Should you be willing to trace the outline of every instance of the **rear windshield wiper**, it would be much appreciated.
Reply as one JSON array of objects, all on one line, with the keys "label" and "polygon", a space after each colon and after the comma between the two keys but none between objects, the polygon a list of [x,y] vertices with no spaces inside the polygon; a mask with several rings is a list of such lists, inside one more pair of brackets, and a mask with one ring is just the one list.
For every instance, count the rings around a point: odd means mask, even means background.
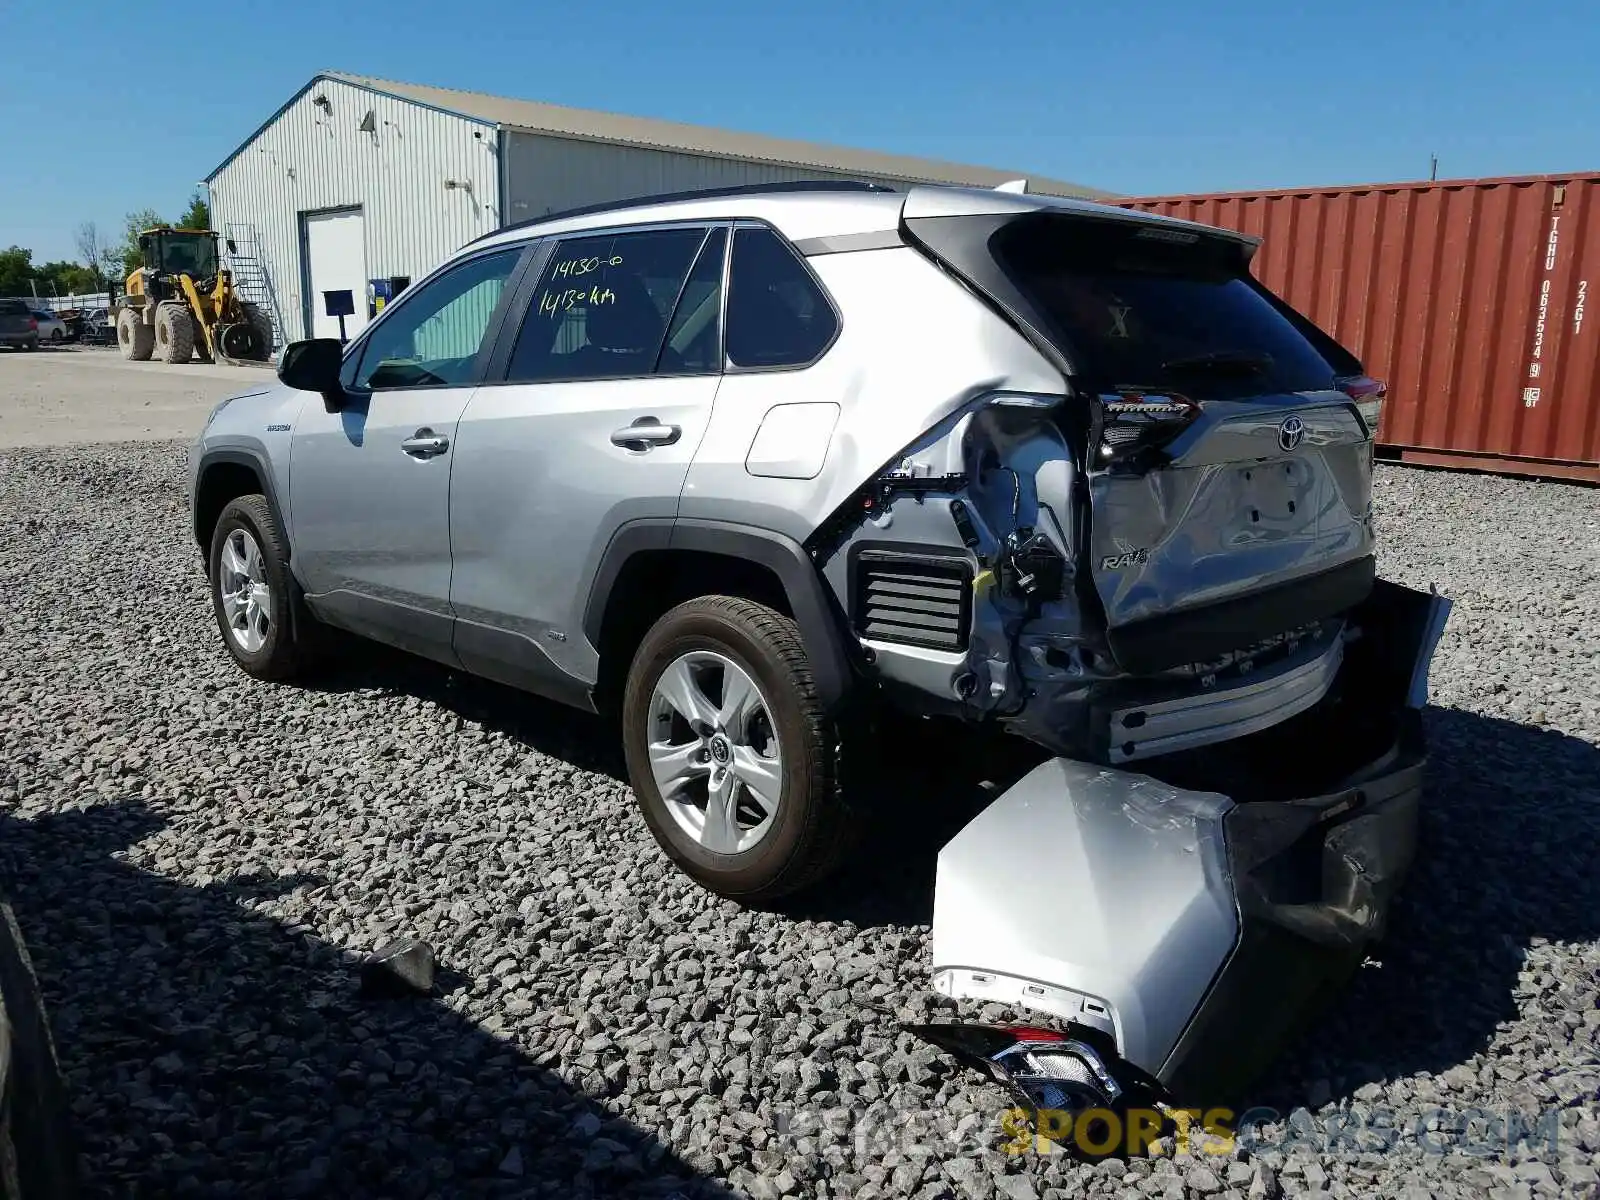
[{"label": "rear windshield wiper", "polygon": [[1164,361],[1161,365],[1163,370],[1192,370],[1197,369],[1267,371],[1273,366],[1274,360],[1271,354],[1242,351],[1214,351]]}]

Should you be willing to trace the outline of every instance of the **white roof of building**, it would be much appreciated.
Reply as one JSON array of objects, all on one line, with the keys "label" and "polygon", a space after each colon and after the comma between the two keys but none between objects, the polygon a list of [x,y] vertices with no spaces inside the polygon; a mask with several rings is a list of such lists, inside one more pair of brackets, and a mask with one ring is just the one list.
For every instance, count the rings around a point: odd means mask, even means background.
[{"label": "white roof of building", "polygon": [[[766,162],[913,182],[941,182],[989,187],[1026,177],[1029,191],[1090,198],[1107,197],[1109,193],[1077,184],[1013,170],[1003,170],[724,130],[650,118],[621,115],[336,72],[319,73],[279,110],[279,114],[320,80],[332,80],[510,130],[746,161]],[[211,179],[259,133],[260,128],[206,178]],[[276,112],[261,128],[277,118]]]}]

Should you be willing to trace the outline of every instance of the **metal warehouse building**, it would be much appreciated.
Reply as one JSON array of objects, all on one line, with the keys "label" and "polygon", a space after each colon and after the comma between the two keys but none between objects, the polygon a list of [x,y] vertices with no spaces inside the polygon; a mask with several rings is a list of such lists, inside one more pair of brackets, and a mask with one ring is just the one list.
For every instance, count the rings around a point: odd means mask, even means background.
[{"label": "metal warehouse building", "polygon": [[[305,336],[338,336],[339,321],[326,315],[323,292],[350,292],[354,311],[345,324],[352,335],[367,322],[386,285],[418,278],[466,242],[495,228],[572,207],[656,193],[743,184],[838,178],[902,185],[931,182],[994,186],[1024,174],[822,145],[335,73],[315,76],[207,177],[213,216],[241,291],[271,313],[281,343]],[[1029,190],[1067,196],[1101,196],[1095,189],[1028,175]]]}]

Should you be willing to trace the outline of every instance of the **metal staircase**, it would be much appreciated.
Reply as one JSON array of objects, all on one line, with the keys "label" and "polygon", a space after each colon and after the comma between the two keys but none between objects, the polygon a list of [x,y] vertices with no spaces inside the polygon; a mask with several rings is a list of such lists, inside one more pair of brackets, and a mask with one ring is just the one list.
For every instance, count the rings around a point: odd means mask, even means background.
[{"label": "metal staircase", "polygon": [[286,343],[282,313],[265,261],[261,254],[259,237],[254,224],[229,222],[225,227],[223,248],[224,264],[232,273],[234,286],[241,298],[257,305],[270,318],[273,328],[273,348],[274,353]]}]

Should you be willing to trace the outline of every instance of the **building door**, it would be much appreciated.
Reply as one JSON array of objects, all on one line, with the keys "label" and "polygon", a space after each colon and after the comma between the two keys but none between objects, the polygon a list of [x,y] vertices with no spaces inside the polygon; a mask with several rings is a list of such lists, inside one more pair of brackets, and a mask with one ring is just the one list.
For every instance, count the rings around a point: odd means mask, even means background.
[{"label": "building door", "polygon": [[325,292],[348,292],[351,314],[345,317],[344,331],[347,338],[353,338],[368,322],[367,292],[368,280],[365,255],[363,214],[360,209],[302,214],[307,290],[305,298],[308,336],[337,338],[341,335],[339,317],[328,315]]}]

